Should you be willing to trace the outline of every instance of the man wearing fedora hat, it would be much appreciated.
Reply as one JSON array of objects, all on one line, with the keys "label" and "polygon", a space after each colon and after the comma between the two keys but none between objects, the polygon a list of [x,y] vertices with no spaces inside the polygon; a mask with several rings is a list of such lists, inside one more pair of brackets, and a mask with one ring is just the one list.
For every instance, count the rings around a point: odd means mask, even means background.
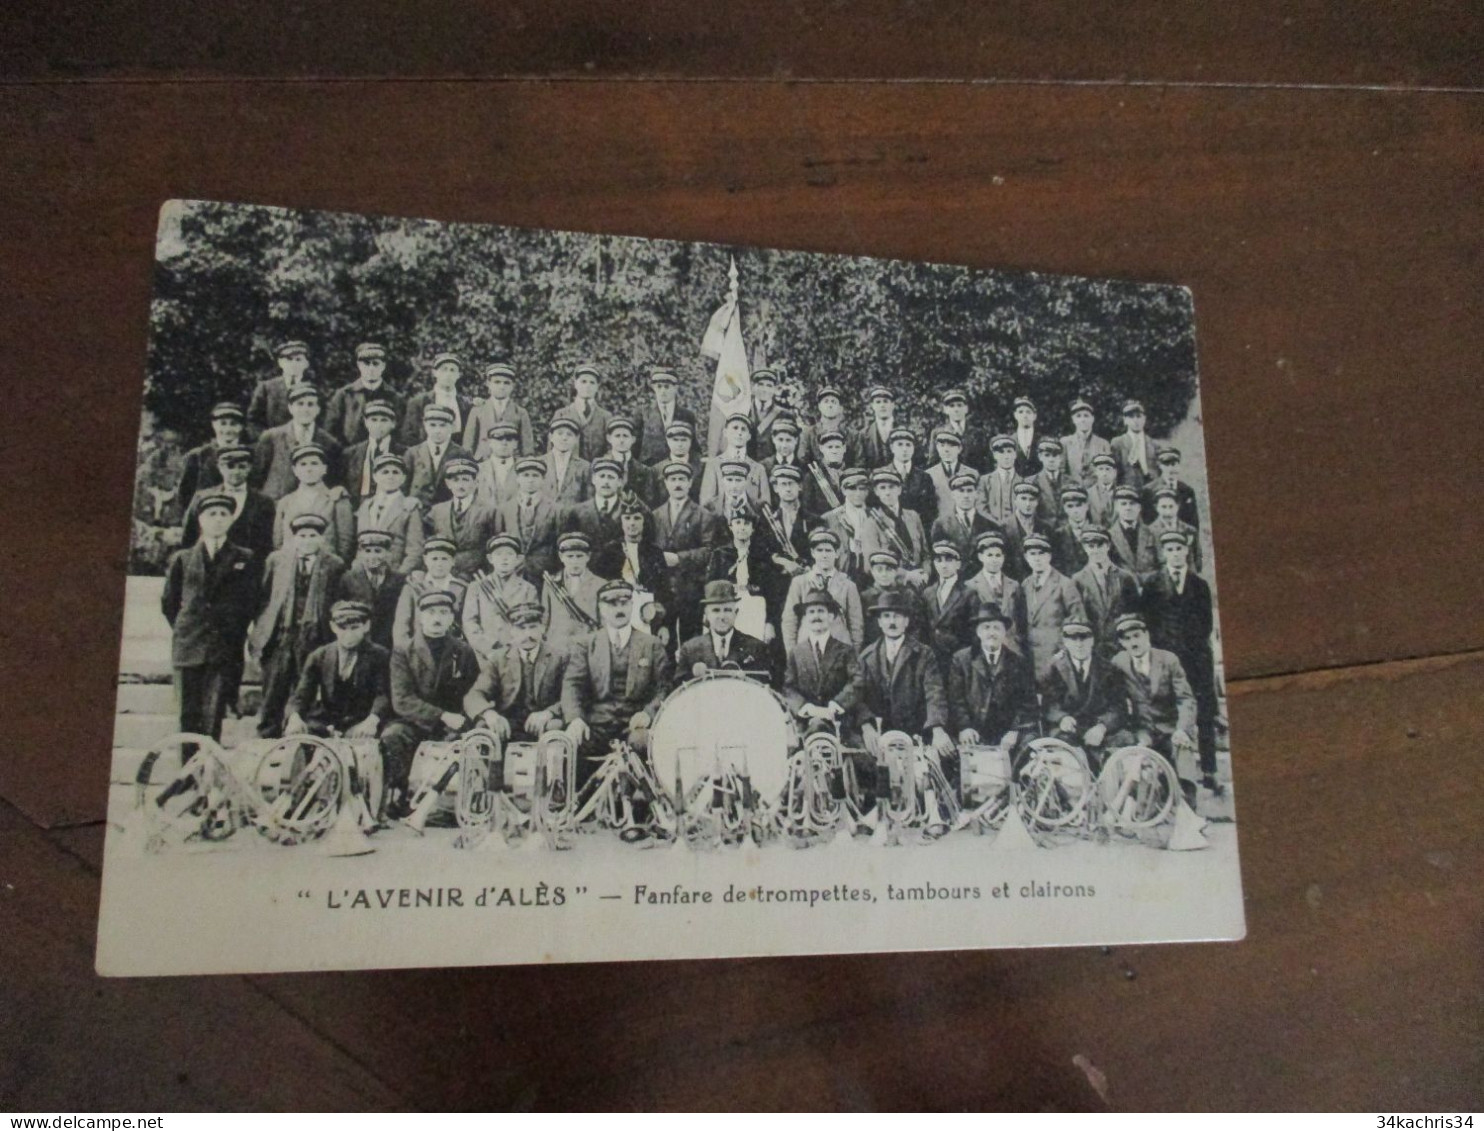
[{"label": "man wearing fedora hat", "polygon": [[707,582],[701,602],[706,629],[680,646],[675,665],[675,680],[682,682],[712,669],[735,669],[748,673],[759,673],[768,682],[774,682],[773,666],[765,642],[734,628],[741,601],[736,585],[727,579]]},{"label": "man wearing fedora hat", "polygon": [[1012,625],[1010,619],[998,605],[981,605],[974,610],[969,622],[976,641],[955,653],[949,666],[948,695],[951,728],[961,744],[999,745],[1012,752],[1019,746],[1022,735],[1034,725],[1036,708],[1034,683],[1028,659],[1010,648],[1007,637]]},{"label": "man wearing fedora hat", "polygon": [[948,702],[939,662],[928,646],[910,638],[907,631],[913,617],[913,604],[903,592],[887,592],[868,610],[880,626],[882,636],[861,653],[858,664],[859,699],[856,711],[868,750],[874,748],[881,733],[896,730],[930,742],[942,757],[952,753],[953,745],[946,728],[949,724]]},{"label": "man wearing fedora hat", "polygon": [[858,666],[855,652],[831,631],[841,612],[838,602],[827,590],[816,589],[805,592],[793,611],[801,626],[797,642],[786,663],[782,691],[790,711],[807,724],[828,723],[854,731],[854,709],[858,696]]}]

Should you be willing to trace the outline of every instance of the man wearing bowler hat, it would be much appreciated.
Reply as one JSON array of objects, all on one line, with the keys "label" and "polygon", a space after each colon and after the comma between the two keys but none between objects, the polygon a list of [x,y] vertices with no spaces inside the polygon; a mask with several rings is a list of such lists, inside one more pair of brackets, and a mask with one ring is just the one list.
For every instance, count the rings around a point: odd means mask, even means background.
[{"label": "man wearing bowler hat", "polygon": [[955,653],[949,666],[948,691],[951,729],[962,745],[997,745],[1013,753],[1020,745],[1022,736],[1034,726],[1036,708],[1034,683],[1029,661],[1008,646],[1009,619],[998,606],[980,606],[969,620],[975,641]]},{"label": "man wearing bowler hat", "polygon": [[[385,346],[376,342],[362,342],[356,346],[355,359],[358,375],[356,380],[336,390],[330,399],[324,419],[324,426],[344,448],[358,444],[368,438],[364,424],[364,412],[371,401],[378,401],[388,406],[396,419],[401,413],[402,397],[385,382],[387,357]],[[352,474],[348,466],[347,474]]]},{"label": "man wearing bowler hat", "polygon": [[798,640],[786,663],[782,691],[790,711],[807,726],[818,723],[832,724],[841,729],[842,737],[851,736],[858,721],[854,711],[858,696],[858,666],[855,651],[831,631],[842,610],[828,590],[817,589],[806,592],[793,610],[800,625]]},{"label": "man wearing bowler hat", "polygon": [[893,729],[930,742],[941,757],[952,754],[953,745],[947,730],[949,723],[948,702],[939,662],[929,647],[908,636],[914,606],[902,593],[887,593],[867,612],[878,621],[882,637],[864,649],[858,661],[859,700],[856,711],[867,750],[876,750],[880,735]]},{"label": "man wearing bowler hat", "polygon": [[688,680],[710,669],[735,669],[750,673],[761,673],[760,678],[769,683],[773,681],[772,663],[765,642],[734,628],[741,601],[734,582],[714,579],[706,584],[701,602],[705,627],[703,632],[680,645],[675,666],[676,682]]}]

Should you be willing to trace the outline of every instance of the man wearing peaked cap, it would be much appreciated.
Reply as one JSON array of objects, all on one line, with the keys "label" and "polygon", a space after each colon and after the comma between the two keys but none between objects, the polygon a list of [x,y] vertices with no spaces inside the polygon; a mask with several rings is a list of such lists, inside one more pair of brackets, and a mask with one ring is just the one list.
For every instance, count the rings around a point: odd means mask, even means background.
[{"label": "man wearing peaked cap", "polygon": [[1037,424],[1037,409],[1030,397],[1020,396],[1013,401],[1012,413],[1014,420],[1014,427],[1010,435],[1016,446],[1015,470],[1020,477],[1031,480],[1041,469],[1038,447],[1041,436]]},{"label": "man wearing peaked cap", "polygon": [[526,579],[539,588],[543,576],[559,567],[556,549],[557,538],[560,531],[561,516],[557,507],[543,491],[547,464],[542,458],[528,456],[518,460],[515,467],[516,495],[495,510],[495,532],[516,536],[523,555],[522,571]]},{"label": "man wearing peaked cap", "polygon": [[322,448],[326,465],[325,482],[339,483],[340,446],[328,432],[317,424],[321,409],[318,391],[311,385],[300,383],[287,392],[288,422],[268,429],[259,436],[254,449],[254,464],[250,482],[276,502],[298,485],[293,466],[293,451],[307,444],[315,444]]},{"label": "man wearing peaked cap", "polygon": [[[770,481],[774,502],[761,510],[756,539],[771,566],[768,597],[770,609],[782,610],[792,578],[808,569],[811,558],[807,532],[818,523],[818,517],[807,511],[802,500],[802,490],[805,474],[801,466],[794,463],[779,463],[770,468]],[[787,429],[794,427],[786,420],[776,425],[774,435],[780,451],[792,442]]]},{"label": "man wearing peaked cap", "polygon": [[512,533],[495,533],[486,540],[484,560],[489,568],[472,580],[466,593],[461,616],[462,635],[483,662],[487,662],[495,648],[513,643],[515,630],[509,612],[517,606],[540,603],[538,591],[531,582],[521,574],[522,548],[519,538]]},{"label": "man wearing peaked cap", "polygon": [[400,454],[402,449],[394,438],[400,410],[399,403],[388,396],[367,397],[359,405],[359,415],[356,426],[362,438],[344,450],[342,461],[344,483],[354,506],[375,492],[375,463],[383,455]]},{"label": "man wearing peaked cap", "polygon": [[693,450],[696,427],[695,414],[678,403],[676,395],[678,380],[673,370],[667,367],[658,366],[651,370],[648,380],[649,393],[639,416],[639,438],[637,452],[638,460],[654,466],[668,459],[670,450],[667,440],[668,429],[677,424],[689,425]]},{"label": "man wearing peaked cap", "polygon": [[1088,493],[1077,481],[1068,479],[1061,493],[1061,510],[1052,526],[1053,565],[1070,577],[1087,564],[1087,557],[1081,542],[1081,531],[1093,525],[1089,517]]},{"label": "man wearing peaked cap", "polygon": [[587,536],[595,554],[622,541],[622,531],[619,515],[620,500],[623,493],[623,466],[619,461],[605,457],[593,461],[588,470],[592,485],[591,497],[585,502],[567,507],[563,513],[562,526],[564,530],[581,532]]},{"label": "man wearing peaked cap", "polygon": [[[191,504],[200,533],[173,554],[167,567],[160,610],[171,627],[171,661],[179,712],[179,730],[184,733],[204,734],[219,740],[226,708],[236,700],[242,672],[243,647],[257,604],[261,563],[250,550],[229,540],[236,503],[225,491],[207,490],[199,493]],[[182,749],[182,759],[188,759],[195,751]]]},{"label": "man wearing peaked cap", "polygon": [[634,450],[639,430],[629,417],[616,414],[610,418],[606,429],[607,445],[605,457],[619,463],[621,470],[621,491],[631,492],[650,506],[657,505],[665,493],[656,473],[634,455]]},{"label": "man wearing peaked cap", "polygon": [[479,675],[479,662],[471,647],[456,634],[457,597],[444,589],[424,591],[416,600],[417,633],[393,649],[390,668],[391,705],[396,718],[384,730],[381,741],[387,790],[386,816],[395,820],[409,815],[408,778],[415,752],[422,742],[448,740],[463,731],[471,722],[464,712],[464,699]]},{"label": "man wearing peaked cap", "polygon": [[867,562],[870,553],[881,544],[877,536],[879,532],[868,508],[870,493],[870,474],[863,468],[853,467],[842,471],[839,480],[843,503],[821,515],[820,523],[835,533],[840,543],[840,566],[860,588],[866,586],[869,574]]},{"label": "man wearing peaked cap", "polygon": [[516,454],[526,456],[536,455],[535,435],[530,413],[514,397],[517,376],[514,367],[505,361],[487,364],[481,372],[485,395],[470,411],[462,436],[462,445],[482,461],[488,453],[490,429],[496,425],[508,425],[516,429]]},{"label": "man wearing peaked cap", "polygon": [[[971,469],[961,466],[948,485],[948,506],[941,507],[929,533],[929,542],[951,541],[958,549],[964,562],[976,563],[974,545],[980,534],[1000,528],[978,510],[980,477]],[[977,564],[972,564],[965,574],[970,577],[977,570]]]},{"label": "man wearing peaked cap", "polygon": [[356,348],[354,356],[358,374],[356,380],[337,389],[330,398],[324,417],[324,427],[342,446],[349,448],[366,440],[368,432],[364,425],[364,412],[367,405],[374,400],[389,406],[394,413],[394,420],[400,416],[403,398],[385,380],[387,357],[385,347],[375,342],[362,342]]},{"label": "man wearing peaked cap", "polygon": [[486,541],[495,532],[495,507],[478,493],[479,466],[467,453],[446,457],[443,466],[445,487],[449,496],[445,501],[436,503],[428,509],[425,529],[432,534],[450,540],[455,546],[453,573],[462,581],[471,582],[484,566]]},{"label": "man wearing peaked cap", "polygon": [[476,497],[491,509],[498,509],[518,493],[518,484],[516,467],[518,458],[519,430],[513,423],[496,421],[487,431],[484,457],[479,461],[476,479]]},{"label": "man wearing peaked cap", "polygon": [[183,519],[181,546],[194,545],[199,533],[199,501],[209,495],[224,496],[232,502],[234,511],[227,535],[229,540],[252,551],[259,569],[274,548],[274,533],[277,506],[272,499],[248,486],[253,454],[250,448],[239,445],[227,445],[216,448],[215,486],[201,489],[189,499]]},{"label": "man wearing peaked cap", "polygon": [[394,543],[393,534],[377,529],[364,529],[357,532],[357,557],[341,577],[337,589],[339,600],[359,603],[369,609],[370,625],[369,639],[390,651],[393,644],[393,634],[397,608],[405,582],[405,576],[392,559]]},{"label": "man wearing peaked cap", "polygon": [[1024,479],[1016,470],[1016,446],[1014,438],[1006,434],[1000,434],[991,439],[989,446],[993,466],[980,477],[978,507],[981,514],[997,527],[1006,528],[1013,517],[1013,487]]},{"label": "man wearing peaked cap", "polygon": [[311,513],[322,519],[326,528],[326,545],[346,562],[353,556],[355,531],[354,509],[344,488],[340,486],[328,486],[325,482],[329,464],[327,451],[321,444],[308,443],[297,446],[291,453],[292,468],[297,484],[296,488],[279,499],[276,505],[274,547],[283,546],[297,517]]},{"label": "man wearing peaked cap", "polygon": [[346,563],[325,546],[326,518],[312,511],[299,514],[287,521],[288,535],[283,546],[268,557],[263,578],[264,606],[256,619],[249,641],[249,651],[263,666],[263,697],[257,734],[266,739],[282,735],[285,709],[309,654],[330,640],[329,613]]},{"label": "man wearing peaked cap", "polygon": [[831,625],[831,632],[858,654],[864,642],[864,617],[859,588],[839,566],[841,543],[839,536],[831,529],[821,526],[809,533],[809,544],[812,563],[810,569],[792,578],[783,605],[781,633],[785,655],[792,654],[800,631],[799,604],[805,594],[818,590],[825,590],[833,597],[843,612]]},{"label": "man wearing peaked cap", "polygon": [[787,411],[782,401],[777,397],[778,375],[770,368],[759,368],[751,374],[752,401],[748,413],[752,427],[752,435],[747,453],[757,461],[764,462],[774,456],[773,429],[779,420],[785,418]]},{"label": "man wearing peaked cap", "polygon": [[722,451],[704,460],[699,503],[722,515],[736,504],[734,499],[723,506],[717,502],[728,493],[724,481],[729,465],[741,464],[746,471],[743,477],[745,494],[752,509],[772,501],[763,465],[748,454],[753,434],[753,422],[746,413],[731,413],[726,417],[721,434]]},{"label": "man wearing peaked cap", "polygon": [[1138,400],[1129,400],[1124,403],[1122,412],[1124,431],[1109,442],[1111,451],[1117,461],[1119,472],[1118,483],[1140,490],[1157,475],[1157,460],[1158,446],[1145,430],[1146,417],[1143,405]]},{"label": "man wearing peaked cap", "polygon": [[1075,400],[1069,410],[1072,426],[1072,432],[1062,437],[1066,472],[1073,481],[1089,486],[1094,482],[1092,459],[1101,454],[1111,454],[1111,447],[1107,439],[1094,433],[1095,413],[1092,405],[1084,399]]},{"label": "man wearing peaked cap", "polygon": [[420,407],[410,401],[407,408],[407,422],[414,411],[420,412],[421,441],[410,446],[404,454],[408,467],[408,493],[419,501],[425,510],[452,497],[446,482],[446,465],[453,459],[473,459],[469,452],[453,440],[456,415],[446,406],[425,399]]},{"label": "man wearing peaked cap", "polygon": [[898,425],[895,413],[895,393],[883,383],[868,387],[865,397],[867,404],[867,420],[850,434],[848,457],[852,466],[871,467],[883,466],[893,460],[889,438]]},{"label": "man wearing peaked cap", "polygon": [[917,436],[910,429],[899,426],[893,429],[889,437],[890,462],[884,465],[895,471],[901,483],[900,506],[917,515],[925,529],[936,519],[938,500],[932,481],[920,463]]},{"label": "man wearing peaked cap", "polygon": [[552,419],[548,428],[548,441],[549,449],[543,458],[547,468],[542,491],[559,509],[585,501],[591,494],[590,462],[578,454],[583,426],[563,412],[558,412]]},{"label": "man wearing peaked cap", "polygon": [[278,371],[276,375],[259,381],[252,392],[246,417],[250,438],[256,438],[270,429],[281,426],[290,420],[287,395],[291,388],[307,381],[310,358],[308,344],[301,340],[292,339],[279,342],[274,349],[274,358]]},{"label": "man wearing peaked cap", "polygon": [[771,454],[760,462],[771,488],[774,481],[773,474],[775,469],[781,467],[793,469],[803,476],[804,472],[803,461],[799,451],[801,430],[794,417],[785,412],[776,417],[770,431]]},{"label": "man wearing peaked cap", "polygon": [[597,630],[576,639],[570,648],[562,695],[562,715],[568,722],[568,732],[579,745],[578,790],[582,790],[615,739],[627,741],[641,756],[647,753],[649,727],[670,686],[672,669],[668,649],[654,636],[633,627],[633,587],[624,582],[609,581],[599,591],[598,612],[601,623]]},{"label": "man wearing peaked cap", "polygon": [[[898,555],[909,583],[920,584],[926,580],[929,555],[929,544],[923,520],[916,510],[906,504],[902,477],[895,466],[874,470],[871,480],[878,506],[870,510],[869,545],[866,551],[866,563],[876,548],[889,548]],[[909,467],[909,479],[923,476],[922,470]]]},{"label": "man wearing peaked cap", "polygon": [[1091,468],[1092,481],[1087,485],[1090,521],[1097,525],[1107,527],[1115,521],[1117,517],[1115,495],[1117,487],[1117,460],[1110,452],[1101,452],[1091,457],[1088,462]]},{"label": "man wearing peaked cap", "polygon": [[387,558],[389,567],[405,576],[422,564],[425,513],[421,502],[403,491],[407,480],[407,463],[401,456],[389,453],[377,456],[372,466],[373,493],[363,498],[356,512],[356,526],[358,533],[372,530],[386,533],[392,539]]},{"label": "man wearing peaked cap", "polygon": [[1152,646],[1147,624],[1141,616],[1128,613],[1113,625],[1121,649],[1111,662],[1120,675],[1128,706],[1128,728],[1136,744],[1150,746],[1172,760],[1189,802],[1194,805],[1199,772],[1195,757],[1196,700],[1179,657],[1170,651]]},{"label": "man wearing peaked cap", "polygon": [[467,584],[452,573],[457,546],[451,539],[435,535],[423,542],[421,568],[409,572],[400,595],[393,625],[393,648],[405,647],[420,636],[421,630],[418,609],[423,598],[433,593],[447,594],[455,612],[453,631],[458,632],[458,615],[466,598]]},{"label": "man wearing peaked cap", "polygon": [[[286,734],[342,735],[351,739],[374,738],[391,715],[388,650],[370,640],[371,609],[359,601],[338,600],[330,608],[330,624],[336,640],[313,651],[306,660],[295,687],[286,704]],[[374,788],[371,796],[379,796],[381,791]]]},{"label": "man wearing peaked cap", "polygon": [[976,421],[971,421],[969,403],[965,391],[960,388],[950,388],[940,397],[940,407],[945,421],[934,431],[950,433],[959,439],[961,446],[959,456],[966,465],[978,473],[990,467],[992,463],[988,446],[988,437],[984,428]]},{"label": "man wearing peaked cap", "polygon": [[424,439],[424,429],[427,421],[426,410],[436,404],[449,412],[448,442],[456,443],[462,436],[473,407],[472,399],[460,391],[460,381],[464,374],[464,366],[461,358],[453,352],[441,352],[432,358],[430,387],[411,395],[406,403],[400,440],[410,450]]},{"label": "man wearing peaked cap", "polygon": [[723,537],[719,516],[697,504],[693,496],[693,468],[689,462],[671,461],[661,468],[661,477],[667,498],[651,510],[654,541],[671,576],[673,600],[668,622],[674,639],[687,640],[699,631],[701,622],[699,601],[711,550]]},{"label": "man wearing peaked cap", "polygon": [[1148,524],[1155,537],[1157,552],[1160,564],[1164,566],[1166,559],[1165,548],[1167,544],[1177,543],[1187,547],[1189,566],[1197,573],[1202,572],[1202,555],[1199,534],[1196,528],[1178,518],[1180,496],[1177,489],[1156,482],[1152,494],[1155,504],[1155,520]]},{"label": "man wearing peaked cap", "polygon": [[707,582],[701,602],[706,629],[682,644],[678,651],[675,667],[676,685],[714,669],[732,669],[759,674],[758,678],[770,684],[773,680],[773,664],[763,641],[735,628],[740,606],[741,595],[733,581],[719,579]]},{"label": "man wearing peaked cap", "polygon": [[928,481],[932,487],[934,498],[933,512],[934,520],[939,516],[951,513],[956,508],[952,492],[952,480],[963,473],[971,474],[977,488],[978,470],[964,461],[962,436],[947,427],[938,427],[930,436],[927,457],[931,461],[925,472]]},{"label": "man wearing peaked cap", "polygon": [[[837,432],[844,438],[849,427],[845,414],[843,396],[837,387],[826,384],[816,389],[813,399],[813,406],[816,412],[816,422],[802,426],[799,447],[800,458],[808,465],[820,462],[822,455],[819,445],[819,438],[822,433]],[[845,458],[842,451],[840,463]]]},{"label": "man wearing peaked cap", "polygon": [[1140,493],[1135,487],[1125,484],[1114,489],[1114,520],[1109,526],[1113,560],[1138,575],[1157,569],[1160,561],[1158,548],[1153,531],[1142,521]]},{"label": "man wearing peaked cap", "polygon": [[1038,515],[1049,528],[1062,519],[1061,494],[1064,488],[1076,482],[1065,473],[1063,463],[1064,450],[1060,441],[1054,437],[1042,435],[1037,443],[1037,455],[1042,468],[1031,480],[1038,486]]},{"label": "man wearing peaked cap", "polygon": [[1073,574],[1072,580],[1083,600],[1084,612],[1095,633],[1099,653],[1110,658],[1118,647],[1113,625],[1118,618],[1138,609],[1140,597],[1139,582],[1133,573],[1112,562],[1110,555],[1111,543],[1107,531],[1102,527],[1088,524],[1079,535],[1087,561],[1085,566]]},{"label": "man wearing peaked cap", "polygon": [[1005,537],[1000,531],[992,530],[979,534],[975,539],[973,552],[976,568],[969,574],[966,586],[975,609],[996,608],[1007,617],[1008,629],[1006,643],[1009,648],[1023,655],[1029,656],[1026,638],[1025,610],[1020,583],[1004,572],[1007,558]]},{"label": "man wearing peaked cap", "polygon": [[1040,489],[1034,482],[1021,480],[1012,487],[1012,509],[1010,518],[1004,527],[1007,557],[1006,572],[1017,581],[1024,581],[1030,570],[1025,556],[1026,540],[1034,535],[1049,541],[1053,532],[1052,526],[1041,518],[1039,512]]},{"label": "man wearing peaked cap", "polygon": [[176,501],[183,507],[188,505],[198,490],[217,486],[222,481],[217,464],[218,453],[222,448],[238,446],[241,442],[245,418],[242,408],[231,402],[220,402],[211,409],[210,419],[214,439],[187,452],[184,458],[176,491]]},{"label": "man wearing peaked cap", "polygon": [[1174,491],[1177,504],[1175,515],[1179,522],[1186,524],[1198,531],[1200,527],[1200,517],[1194,489],[1180,478],[1181,452],[1171,444],[1160,447],[1156,457],[1159,473],[1157,478],[1145,486],[1142,493],[1143,515],[1145,521],[1152,524],[1157,516],[1156,493],[1162,489]]},{"label": "man wearing peaked cap", "polygon": [[1127,744],[1133,737],[1126,732],[1126,696],[1121,677],[1098,647],[1094,627],[1086,619],[1069,617],[1061,625],[1062,647],[1039,677],[1038,686],[1045,724],[1049,733],[1082,748],[1088,755],[1095,773],[1099,771],[1108,751]]},{"label": "man wearing peaked cap", "polygon": [[602,380],[598,368],[589,362],[576,365],[572,373],[573,400],[559,410],[559,414],[571,419],[577,426],[579,438],[578,453],[589,461],[596,458],[606,450],[607,443],[606,428],[612,413],[599,402]]},{"label": "man wearing peaked cap", "polygon": [[578,531],[561,534],[556,545],[561,568],[546,577],[541,588],[542,600],[548,624],[548,640],[553,648],[564,651],[570,644],[599,627],[598,595],[607,580],[592,573],[590,566],[593,546],[588,536]]},{"label": "man wearing peaked cap", "polygon": [[479,677],[464,698],[465,714],[506,741],[537,741],[542,734],[562,728],[561,696],[567,660],[565,653],[552,649],[545,636],[544,610],[540,604],[513,605],[508,613],[513,632],[510,643],[496,648],[482,664]]},{"label": "man wearing peaked cap", "polygon": [[1021,581],[1021,594],[1025,612],[1026,633],[1034,672],[1038,675],[1043,672],[1061,645],[1061,626],[1066,619],[1087,620],[1087,614],[1079,591],[1070,579],[1058,571],[1052,563],[1051,541],[1043,535],[1034,534],[1023,539],[1022,550],[1028,569],[1027,576]]}]

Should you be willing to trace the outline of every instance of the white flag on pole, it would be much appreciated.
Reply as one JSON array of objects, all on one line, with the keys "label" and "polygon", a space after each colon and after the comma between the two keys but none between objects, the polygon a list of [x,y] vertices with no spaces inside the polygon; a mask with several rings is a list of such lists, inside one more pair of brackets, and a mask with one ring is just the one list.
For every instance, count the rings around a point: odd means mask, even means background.
[{"label": "white flag on pole", "polygon": [[750,374],[740,326],[740,308],[738,298],[738,273],[734,259],[729,267],[729,289],[726,301],[712,316],[702,343],[702,356],[716,359],[717,364],[708,426],[707,453],[713,455],[724,450],[723,426],[727,416],[735,412],[748,413],[751,407]]}]

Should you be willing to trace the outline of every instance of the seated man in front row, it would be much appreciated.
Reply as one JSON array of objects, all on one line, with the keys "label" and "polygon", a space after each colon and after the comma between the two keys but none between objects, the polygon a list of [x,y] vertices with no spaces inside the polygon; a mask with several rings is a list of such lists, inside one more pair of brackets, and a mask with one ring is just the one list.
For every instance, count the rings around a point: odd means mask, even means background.
[{"label": "seated man in front row", "polygon": [[672,665],[668,651],[656,637],[632,628],[633,587],[624,581],[608,581],[598,590],[600,629],[572,643],[563,682],[562,711],[569,732],[580,748],[576,787],[580,790],[590,778],[614,740],[626,740],[641,754],[648,749],[648,728],[671,682]]},{"label": "seated man in front row", "polygon": [[1151,747],[1171,760],[1182,783],[1188,803],[1195,804],[1198,772],[1195,753],[1196,700],[1180,660],[1174,653],[1152,647],[1146,622],[1140,614],[1127,614],[1115,621],[1114,630],[1122,649],[1112,660],[1112,665],[1122,678],[1130,712],[1128,727],[1136,743]]},{"label": "seated man in front row", "polygon": [[371,623],[371,607],[359,601],[340,600],[331,607],[330,622],[336,640],[311,652],[301,671],[297,685],[287,703],[286,735],[310,733],[323,737],[373,738],[390,714],[389,651],[368,639]]},{"label": "seated man in front row", "polygon": [[409,773],[416,750],[423,741],[449,739],[467,726],[463,700],[479,675],[479,664],[471,647],[452,632],[456,615],[454,595],[441,589],[422,593],[417,602],[418,633],[410,641],[393,649],[390,680],[391,705],[396,718],[382,733],[388,817],[395,820],[408,816],[411,810],[407,794]]},{"label": "seated man in front row", "polygon": [[511,607],[512,641],[496,647],[483,663],[478,678],[463,699],[465,713],[505,741],[536,741],[544,732],[562,727],[561,696],[567,656],[546,646],[543,606],[532,601]]},{"label": "seated man in front row", "polygon": [[681,645],[677,654],[675,678],[680,682],[704,674],[707,669],[733,668],[746,673],[761,673],[762,679],[771,684],[774,677],[767,647],[762,640],[734,629],[741,601],[735,583],[725,580],[714,580],[706,583],[702,603],[706,630]]},{"label": "seated man in front row", "polygon": [[904,591],[888,591],[868,611],[878,620],[882,637],[861,652],[858,663],[859,700],[857,710],[866,747],[874,752],[881,732],[902,731],[920,741],[926,736],[940,756],[952,755],[953,745],[946,728],[949,722],[947,698],[937,658],[928,646],[910,638],[908,632],[916,608]]},{"label": "seated man in front row", "polygon": [[963,745],[985,744],[999,746],[1014,755],[1023,733],[1033,725],[1036,710],[1035,691],[1030,660],[1009,644],[1011,618],[999,605],[979,605],[969,619],[975,643],[956,652],[950,666],[948,695],[952,728]]},{"label": "seated man in front row", "polygon": [[833,595],[823,588],[805,593],[795,612],[802,625],[794,650],[788,656],[783,684],[783,694],[791,713],[809,725],[820,723],[832,724],[841,731],[841,738],[853,737],[855,732],[854,710],[858,696],[858,673],[855,650],[833,634],[833,624],[840,614],[840,607]]},{"label": "seated man in front row", "polygon": [[1124,729],[1126,695],[1121,677],[1109,661],[1097,648],[1093,627],[1089,619],[1069,617],[1061,625],[1062,647],[1040,677],[1039,691],[1049,733],[1084,750],[1095,773],[1099,771],[1108,751],[1131,741]]}]

